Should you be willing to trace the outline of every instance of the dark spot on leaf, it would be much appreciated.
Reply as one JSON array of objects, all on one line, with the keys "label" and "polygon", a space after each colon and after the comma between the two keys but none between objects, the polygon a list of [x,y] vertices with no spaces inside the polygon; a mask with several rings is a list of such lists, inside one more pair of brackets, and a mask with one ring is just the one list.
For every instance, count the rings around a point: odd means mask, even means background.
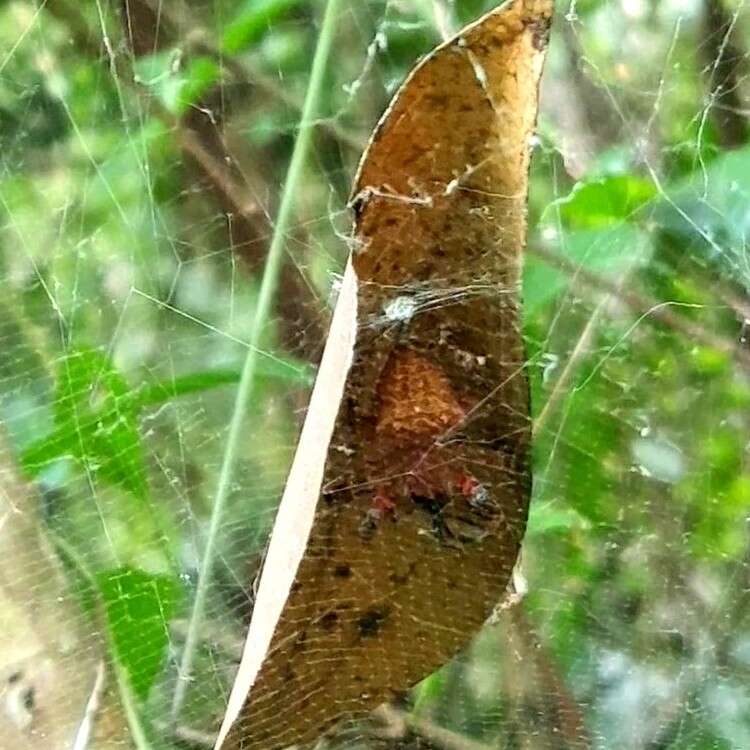
[{"label": "dark spot on leaf", "polygon": [[431,94],[425,97],[426,103],[435,107],[436,108],[445,108],[449,101],[449,97],[442,94]]},{"label": "dark spot on leaf", "polygon": [[35,691],[33,687],[29,687],[23,692],[22,697],[23,707],[29,711],[33,710],[35,703]]},{"label": "dark spot on leaf", "polygon": [[351,567],[347,564],[338,564],[334,569],[334,576],[338,578],[343,578],[345,579],[351,577]]},{"label": "dark spot on leaf", "polygon": [[371,608],[362,615],[357,622],[359,632],[362,637],[370,637],[374,636],[378,633],[382,623],[386,618],[388,614],[386,610],[381,608]]},{"label": "dark spot on leaf", "polygon": [[336,627],[339,617],[337,611],[330,611],[325,614],[321,617],[319,621],[321,626],[324,630],[329,631]]}]

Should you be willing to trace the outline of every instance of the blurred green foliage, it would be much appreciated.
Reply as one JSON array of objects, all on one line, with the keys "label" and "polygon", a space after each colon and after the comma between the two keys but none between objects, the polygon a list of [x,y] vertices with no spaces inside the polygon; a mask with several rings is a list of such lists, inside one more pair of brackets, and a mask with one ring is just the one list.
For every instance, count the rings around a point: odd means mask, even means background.
[{"label": "blurred green foliage", "polygon": [[104,605],[115,657],[124,669],[137,698],[145,701],[154,682],[164,664],[164,658],[169,640],[168,624],[178,604],[178,592],[174,581],[168,577],[151,575],[141,570],[129,568],[121,568],[101,573],[98,577],[98,585]]}]

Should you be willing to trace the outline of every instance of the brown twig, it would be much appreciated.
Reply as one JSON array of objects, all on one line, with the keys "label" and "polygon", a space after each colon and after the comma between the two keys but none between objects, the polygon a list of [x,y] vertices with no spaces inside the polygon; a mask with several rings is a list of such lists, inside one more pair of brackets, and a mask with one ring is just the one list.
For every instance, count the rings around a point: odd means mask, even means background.
[{"label": "brown twig", "polygon": [[[45,8],[66,26],[79,49],[85,50],[93,57],[101,57],[105,48],[109,65],[117,79],[142,99],[148,96],[148,109],[151,115],[162,121],[174,133],[177,142],[191,164],[195,164],[200,178],[206,182],[226,219],[227,243],[232,252],[252,266],[263,257],[268,227],[268,213],[256,201],[237,160],[228,149],[212,117],[211,107],[192,107],[184,117],[177,118],[139,85],[130,70],[124,69],[120,56],[114,54],[110,45],[98,41],[78,8],[66,0],[49,0]],[[283,273],[280,299],[280,316],[287,324],[280,329],[281,344],[300,351],[300,332],[307,332],[305,341],[318,342],[324,338],[322,330],[323,317],[315,307],[304,304],[311,294],[295,268],[287,267]],[[151,28],[139,29],[133,25],[145,14],[135,14],[135,8],[142,6],[148,0],[127,0],[123,16],[124,32],[135,54],[136,47],[141,52],[157,48],[161,41],[153,35],[164,25],[164,6],[159,17],[159,25],[153,24]]]},{"label": "brown twig", "polygon": [[[172,118],[178,142],[209,184],[226,220],[228,246],[251,267],[264,255],[269,218],[255,199],[249,177],[241,167],[243,161],[236,153],[237,145],[228,147],[221,125],[224,118],[224,98],[220,87],[209,92],[181,118]],[[282,271],[281,289],[277,303],[282,324],[279,330],[283,346],[314,357],[318,352],[302,352],[301,344],[307,342],[316,343],[326,338],[322,326],[323,318],[318,307],[306,303],[310,298],[310,292],[297,268],[287,264]],[[205,40],[207,36],[184,6],[178,19],[168,4],[155,4],[147,0],[124,0],[126,8],[142,8],[141,19],[150,14],[152,22],[150,29],[133,29],[134,16],[127,15],[127,31],[135,54],[134,40],[138,39],[141,48],[151,49],[161,42],[155,35],[150,41],[147,33],[157,34],[157,28],[168,27],[168,35],[181,39],[186,23],[190,29],[188,40]],[[195,42],[198,49],[217,58],[221,65],[232,69],[240,84],[257,84],[260,77],[250,73],[230,56],[226,57],[205,41]],[[284,92],[274,85],[273,91],[277,98],[286,99]],[[266,161],[255,156],[254,173],[261,171],[258,164]],[[257,174],[259,190],[267,181]],[[299,340],[301,330],[307,334],[305,342]],[[299,110],[301,104],[295,100],[293,105]],[[269,216],[274,210],[270,205],[267,209]]]},{"label": "brown twig", "polygon": [[671,307],[680,304],[672,301],[660,301],[629,289],[620,288],[618,284],[583,267],[538,243],[528,247],[528,252],[543,260],[551,266],[563,272],[575,282],[591,290],[607,292],[626,305],[631,311],[647,320],[660,323],[684,335],[690,340],[699,342],[718,351],[732,356],[745,368],[750,370],[750,352],[739,347],[736,342],[728,340],[673,312]]},{"label": "brown twig", "polygon": [[[194,133],[155,100],[149,99],[149,108],[152,114],[163,122],[166,126],[175,130],[181,147],[200,167],[211,183],[233,208],[238,215],[249,218],[262,215],[261,209],[253,198],[241,187],[235,183],[225,164],[208,151]],[[101,56],[102,45],[91,32],[85,19],[78,8],[63,0],[48,0],[45,9],[67,27],[77,48],[85,51],[92,57]],[[132,29],[133,17],[128,13],[125,17],[128,25],[128,35],[138,39],[137,45],[139,49],[149,48],[144,35]],[[135,91],[139,96],[143,96],[143,90],[133,79],[132,75],[121,74],[118,78]],[[110,60],[110,64],[116,65],[116,61]],[[157,43],[152,40],[152,46]]]},{"label": "brown twig", "polygon": [[493,746],[485,744],[439,726],[426,719],[417,717],[391,705],[383,705],[374,712],[374,717],[384,724],[389,737],[393,739],[402,739],[410,734],[415,734],[443,750],[494,750]]},{"label": "brown twig", "polygon": [[226,166],[209,151],[193,129],[182,126],[176,120],[171,119],[175,126],[178,141],[185,152],[189,154],[198,165],[216,190],[239,217],[248,220],[262,216],[262,211],[253,197],[235,182]]},{"label": "brown twig", "polygon": [[[261,208],[253,196],[243,175],[237,166],[238,161],[227,147],[214,120],[213,108],[209,103],[213,94],[209,92],[205,98],[181,117],[174,117],[153,98],[149,98],[149,108],[155,107],[156,117],[175,129],[178,143],[211,186],[225,216],[233,222],[228,225],[230,244],[235,252],[252,264],[257,260],[256,246],[265,246],[260,240],[266,228],[266,221]],[[132,55],[136,57],[155,52],[177,33],[177,29],[170,29],[171,33],[165,32],[163,20],[166,6],[153,7],[145,0],[122,0],[122,24]]]},{"label": "brown twig", "polygon": [[741,66],[746,57],[744,51],[739,48],[739,42],[734,31],[736,20],[725,6],[722,0],[704,0],[703,27],[704,42],[700,46],[704,63],[711,106],[711,116],[715,126],[718,140],[721,146],[728,149],[737,148],[745,144],[748,137],[748,122],[743,110],[743,103],[740,92]]},{"label": "brown twig", "polygon": [[589,135],[594,139],[597,150],[605,149],[616,143],[622,134],[623,123],[613,107],[611,99],[602,89],[601,85],[595,83],[586,71],[586,54],[573,24],[568,23],[559,25],[564,44],[570,78],[570,84],[576,93],[575,100],[579,109],[581,118]]},{"label": "brown twig", "polygon": [[588,352],[588,348],[594,337],[596,325],[600,318],[606,305],[611,300],[611,295],[607,295],[597,306],[589,318],[561,374],[556,380],[553,388],[538,415],[534,420],[531,434],[535,437],[543,432],[550,417],[555,411],[559,403],[569,391],[569,386],[572,381],[579,362]]},{"label": "brown twig", "polygon": [[580,705],[570,692],[553,659],[539,637],[525,613],[523,606],[515,606],[508,609],[508,617],[515,633],[523,645],[528,659],[535,665],[544,694],[550,699],[548,704],[550,724],[558,737],[563,740],[565,750],[588,750],[591,746],[591,742]]},{"label": "brown twig", "polygon": [[[236,56],[226,54],[210,41],[210,36],[184,5],[180,8],[179,17],[171,7],[158,0],[141,0],[155,12],[159,11],[159,18],[175,32],[185,25],[191,29],[190,42],[194,49],[198,52],[212,58],[229,71],[238,84],[252,84],[271,96],[278,101],[296,112],[301,112],[302,100],[280,87],[277,80],[267,75],[250,62],[239,60]],[[360,154],[366,144],[366,140],[345,129],[334,120],[321,120],[317,125],[323,130],[327,132],[341,144],[349,148],[356,154]]]}]

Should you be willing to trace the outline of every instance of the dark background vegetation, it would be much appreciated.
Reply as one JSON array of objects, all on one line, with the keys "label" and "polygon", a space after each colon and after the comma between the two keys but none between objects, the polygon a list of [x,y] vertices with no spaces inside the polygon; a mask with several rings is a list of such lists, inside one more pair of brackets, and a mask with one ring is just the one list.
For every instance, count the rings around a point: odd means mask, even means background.
[{"label": "dark background vegetation", "polygon": [[[334,40],[304,171],[293,188],[293,219],[282,227],[275,222],[327,0],[46,0],[0,2],[0,421],[4,427],[2,459],[30,488],[23,512],[41,530],[63,580],[61,620],[81,617],[83,645],[112,675],[90,747],[209,747],[224,708],[252,604],[252,582],[295,443],[348,242],[346,199],[360,152],[388,99],[420,54],[494,4],[488,0],[338,0]],[[564,0],[560,5],[549,56],[532,176],[524,300],[535,418],[535,492],[518,584],[523,599],[488,625],[465,655],[430,678],[406,700],[343,738],[350,746],[462,750],[602,747],[641,750],[724,750],[750,747],[750,572],[748,435],[750,398],[748,207],[750,164],[747,119],[750,11],[735,0]],[[270,313],[264,318],[258,369],[225,508],[214,539],[212,575],[192,654],[191,683],[173,722],[170,717],[242,363],[246,356],[267,252],[274,232],[283,232],[283,265]],[[40,583],[22,566],[30,601]],[[13,660],[0,648],[0,671]]]}]

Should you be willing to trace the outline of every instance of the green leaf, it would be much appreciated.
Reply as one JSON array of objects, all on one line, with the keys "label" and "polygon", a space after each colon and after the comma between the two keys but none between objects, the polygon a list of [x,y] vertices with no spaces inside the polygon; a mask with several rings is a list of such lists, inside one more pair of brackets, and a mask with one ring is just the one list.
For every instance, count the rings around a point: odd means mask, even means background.
[{"label": "green leaf", "polygon": [[[72,457],[92,475],[131,492],[143,500],[148,496],[147,474],[137,420],[143,407],[165,402],[176,397],[202,392],[222,385],[239,383],[241,370],[223,369],[193,373],[152,384],[132,391],[125,380],[112,366],[105,356],[93,350],[80,349],[71,353],[62,360],[59,368],[54,407],[54,430],[45,437],[30,444],[22,454],[22,465],[29,475],[36,476],[51,462],[64,457]],[[314,368],[302,361],[280,357],[262,359],[258,377],[309,386],[314,378]]]},{"label": "green leaf", "polygon": [[171,112],[177,113],[180,90],[183,88],[184,77],[180,70],[182,59],[182,49],[172,48],[141,56],[136,58],[133,63],[135,81],[151,90]]},{"label": "green leaf", "polygon": [[168,624],[176,609],[180,593],[178,585],[172,578],[150,574],[139,569],[124,567],[98,574],[97,580],[105,608],[114,656],[126,672],[134,692],[140,700],[145,701],[163,663],[169,638]]},{"label": "green leaf", "polygon": [[203,56],[192,59],[183,68],[183,52],[178,47],[138,57],[134,63],[136,80],[143,86],[151,89],[169,111],[178,114],[182,113],[199,100],[201,96],[219,80],[221,71],[218,64],[211,58]]},{"label": "green leaf", "polygon": [[[592,229],[583,229],[565,234],[560,242],[560,246],[556,251],[563,260],[572,261],[578,266],[605,278],[620,278],[638,265],[645,264],[651,257],[653,246],[651,235],[630,224],[622,223],[616,226]],[[568,272],[555,268],[545,261],[529,252],[524,268],[523,291],[524,315],[531,318],[539,309],[560,296],[573,280]]]},{"label": "green leaf", "polygon": [[137,419],[138,415],[126,382],[104,355],[93,350],[81,349],[70,353],[60,362],[54,408],[54,432],[29,446],[22,456],[22,464],[29,474],[36,476],[49,462],[65,456],[71,456],[91,475],[131,492],[141,500],[148,496],[147,474]]},{"label": "green leaf", "polygon": [[445,686],[446,682],[446,669],[442,668],[433,673],[423,680],[414,688],[413,695],[413,713],[417,715],[424,711],[425,708],[439,697]]},{"label": "green leaf", "polygon": [[653,183],[633,175],[624,174],[605,178],[594,182],[577,184],[568,197],[554,204],[558,207],[563,220],[570,228],[592,228],[612,226],[630,218],[642,207],[656,196],[657,192]]},{"label": "green leaf", "polygon": [[301,4],[300,0],[247,0],[241,7],[234,19],[226,26],[222,41],[222,47],[224,51],[232,54],[242,51],[261,38],[265,31],[289,11]]},{"label": "green leaf", "polygon": [[178,112],[183,112],[198,102],[203,94],[216,84],[220,77],[220,68],[213,59],[206,57],[199,57],[190,61],[184,75],[177,96],[175,107]]},{"label": "green leaf", "polygon": [[750,197],[750,146],[720,155],[706,167],[697,163],[695,171],[688,176],[665,186],[664,193],[656,208],[654,219],[662,230],[676,236],[683,251],[698,249],[734,283],[739,282],[750,290],[750,274],[747,269],[746,249],[750,240],[750,225],[747,220],[747,208]]},{"label": "green leaf", "polygon": [[[134,398],[134,403],[138,408],[164,402],[176,397],[202,392],[225,385],[239,383],[242,372],[238,369],[218,369],[193,373],[158,382],[143,388]],[[288,360],[279,360],[263,359],[258,368],[258,380],[269,379],[310,387],[314,379],[315,370],[309,364]]]},{"label": "green leaf", "polygon": [[572,508],[562,506],[560,502],[550,501],[546,502],[536,502],[531,505],[527,529],[527,537],[552,533],[566,533],[575,529],[587,531],[590,527],[590,521]]}]

